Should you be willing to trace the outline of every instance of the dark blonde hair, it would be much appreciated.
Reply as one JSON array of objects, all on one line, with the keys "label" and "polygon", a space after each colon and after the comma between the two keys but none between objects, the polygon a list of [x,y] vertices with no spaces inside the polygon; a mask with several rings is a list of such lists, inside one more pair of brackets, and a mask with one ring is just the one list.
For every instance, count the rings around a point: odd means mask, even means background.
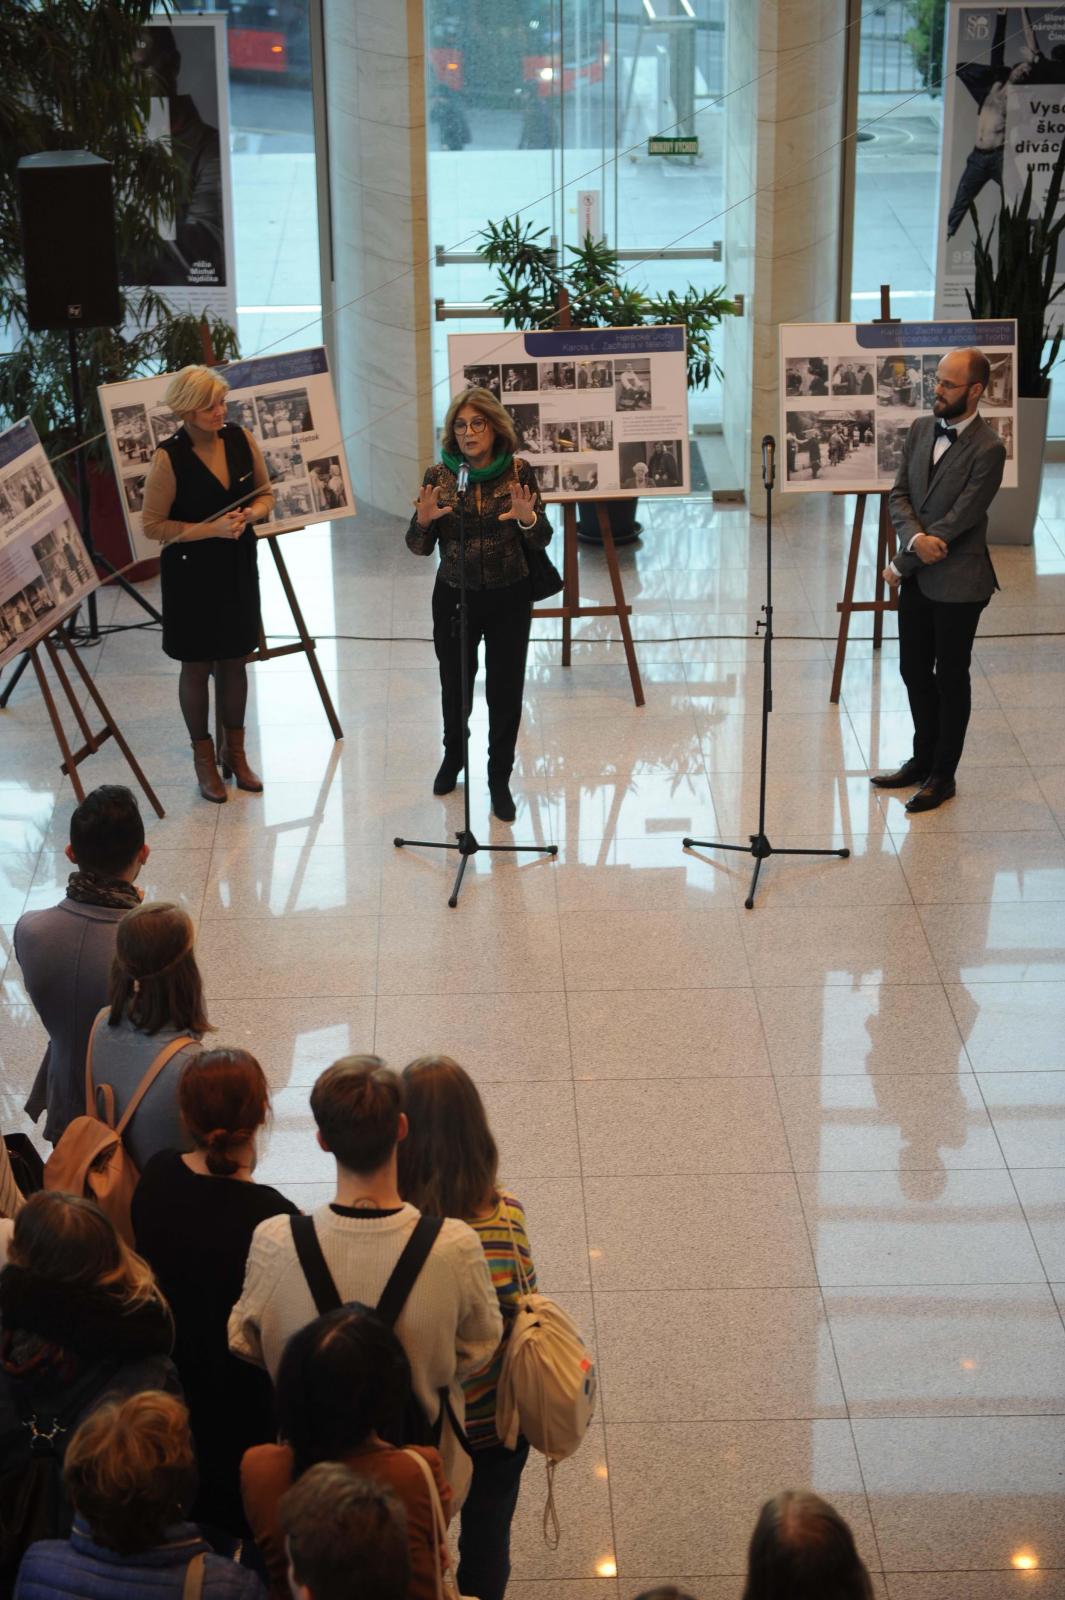
[{"label": "dark blonde hair", "polygon": [[512,454],[519,448],[513,421],[499,400],[486,388],[476,386],[465,389],[453,399],[446,414],[441,442],[444,450],[451,454],[457,455],[462,453],[454,432],[454,423],[458,413],[467,404],[484,416],[495,433],[497,442]]},{"label": "dark blonde hair", "polygon": [[96,1543],[125,1555],[146,1551],[162,1544],[167,1528],[179,1519],[194,1495],[196,1480],[195,1463],[187,1408],[173,1395],[149,1389],[125,1399],[102,1404],[81,1423],[68,1443],[64,1463],[64,1483],[77,1512],[85,1519]]},{"label": "dark blonde hair", "polygon": [[44,1190],[30,1196],[16,1217],[7,1260],[41,1278],[69,1286],[101,1290],[115,1297],[123,1309],[132,1309],[149,1301],[166,1304],[147,1263],[126,1244],[108,1217],[92,1200],[58,1191]]},{"label": "dark blonde hair", "polygon": [[115,952],[111,973],[109,1026],[116,1027],[125,1015],[142,1033],[153,1034],[165,1027],[200,1035],[209,1030],[201,978],[194,954],[193,922],[182,908],[169,902],[149,902],[130,910],[118,925]]},{"label": "dark blonde hair", "polygon": [[220,1048],[199,1053],[184,1068],[178,1086],[178,1107],[184,1124],[196,1148],[204,1153],[209,1172],[216,1176],[231,1176],[239,1170],[238,1165],[228,1154],[230,1147],[248,1142],[268,1118],[270,1107],[269,1091],[264,1073],[256,1058],[245,1050]]},{"label": "dark blonde hair", "polygon": [[872,1600],[873,1590],[868,1571],[859,1557],[851,1530],[838,1511],[815,1493],[791,1490],[779,1494],[764,1504],[750,1541],[747,1578],[742,1600]]},{"label": "dark blonde hair", "polygon": [[449,1056],[424,1056],[410,1063],[402,1073],[409,1133],[398,1149],[398,1186],[402,1196],[426,1214],[467,1219],[495,1203],[497,1197],[498,1152],[478,1090],[467,1072]]}]

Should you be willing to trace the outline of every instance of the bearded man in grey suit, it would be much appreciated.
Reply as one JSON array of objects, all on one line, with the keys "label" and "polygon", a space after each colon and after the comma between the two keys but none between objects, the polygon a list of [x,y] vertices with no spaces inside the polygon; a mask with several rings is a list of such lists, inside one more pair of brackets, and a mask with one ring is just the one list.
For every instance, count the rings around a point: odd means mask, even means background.
[{"label": "bearded man in grey suit", "polygon": [[996,431],[979,415],[978,405],[990,378],[989,361],[979,349],[965,348],[950,352],[939,362],[932,416],[919,417],[910,428],[888,506],[901,548],[882,576],[892,587],[899,586],[900,672],[907,689],[914,729],[913,754],[897,771],[874,776],[871,781],[882,788],[917,787],[906,808],[911,813],[934,809],[956,794],[955,771],[961,756],[971,707],[970,666],[972,647],[980,616],[998,585],[987,547],[987,511],[1001,482],[1007,452]]}]

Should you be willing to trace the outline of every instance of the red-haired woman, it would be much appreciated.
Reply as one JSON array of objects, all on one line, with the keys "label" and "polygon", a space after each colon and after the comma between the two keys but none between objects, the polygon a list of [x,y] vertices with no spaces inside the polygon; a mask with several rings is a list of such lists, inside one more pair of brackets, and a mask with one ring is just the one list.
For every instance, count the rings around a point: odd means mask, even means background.
[{"label": "red-haired woman", "polygon": [[178,1088],[178,1106],[191,1151],[162,1150],[148,1163],[134,1196],[132,1212],[137,1248],[151,1265],[173,1312],[176,1329],[174,1355],[189,1408],[200,1471],[199,1495],[192,1513],[194,1519],[233,1534],[245,1533],[238,1466],[246,1448],[273,1438],[270,1382],[266,1374],[229,1354],[226,1330],[229,1313],[240,1294],[251,1236],[259,1222],[274,1215],[296,1213],[298,1209],[274,1188],[254,1183],[257,1138],[269,1116],[268,1086],[258,1061],[243,1049],[218,1049],[202,1052],[185,1067]]}]

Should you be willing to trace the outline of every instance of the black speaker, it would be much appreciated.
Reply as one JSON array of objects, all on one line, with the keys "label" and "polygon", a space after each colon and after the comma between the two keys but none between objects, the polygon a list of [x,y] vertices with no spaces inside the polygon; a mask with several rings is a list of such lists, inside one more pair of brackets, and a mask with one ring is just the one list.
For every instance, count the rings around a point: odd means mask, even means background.
[{"label": "black speaker", "polygon": [[23,157],[17,169],[29,327],[34,330],[114,326],[122,321],[117,265],[111,164],[87,151],[64,150]]}]

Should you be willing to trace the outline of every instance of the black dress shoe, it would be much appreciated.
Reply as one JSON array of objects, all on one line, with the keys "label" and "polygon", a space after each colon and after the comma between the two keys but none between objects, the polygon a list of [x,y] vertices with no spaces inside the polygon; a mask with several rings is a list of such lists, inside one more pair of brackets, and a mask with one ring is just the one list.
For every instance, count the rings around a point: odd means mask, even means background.
[{"label": "black dress shoe", "polygon": [[434,779],[433,786],[434,795],[446,795],[455,789],[459,775],[462,770],[461,761],[446,754],[444,759]]},{"label": "black dress shoe", "polygon": [[935,809],[956,795],[956,785],[953,778],[944,778],[930,777],[912,797],[905,808],[908,813],[916,813]]},{"label": "black dress shoe", "polygon": [[489,785],[492,811],[498,820],[507,823],[513,822],[516,817],[516,806],[510,790],[508,780],[502,779],[489,780]]},{"label": "black dress shoe", "polygon": [[894,772],[875,775],[870,780],[873,785],[882,788],[894,788],[915,787],[924,783],[928,775],[925,769],[911,758]]}]

